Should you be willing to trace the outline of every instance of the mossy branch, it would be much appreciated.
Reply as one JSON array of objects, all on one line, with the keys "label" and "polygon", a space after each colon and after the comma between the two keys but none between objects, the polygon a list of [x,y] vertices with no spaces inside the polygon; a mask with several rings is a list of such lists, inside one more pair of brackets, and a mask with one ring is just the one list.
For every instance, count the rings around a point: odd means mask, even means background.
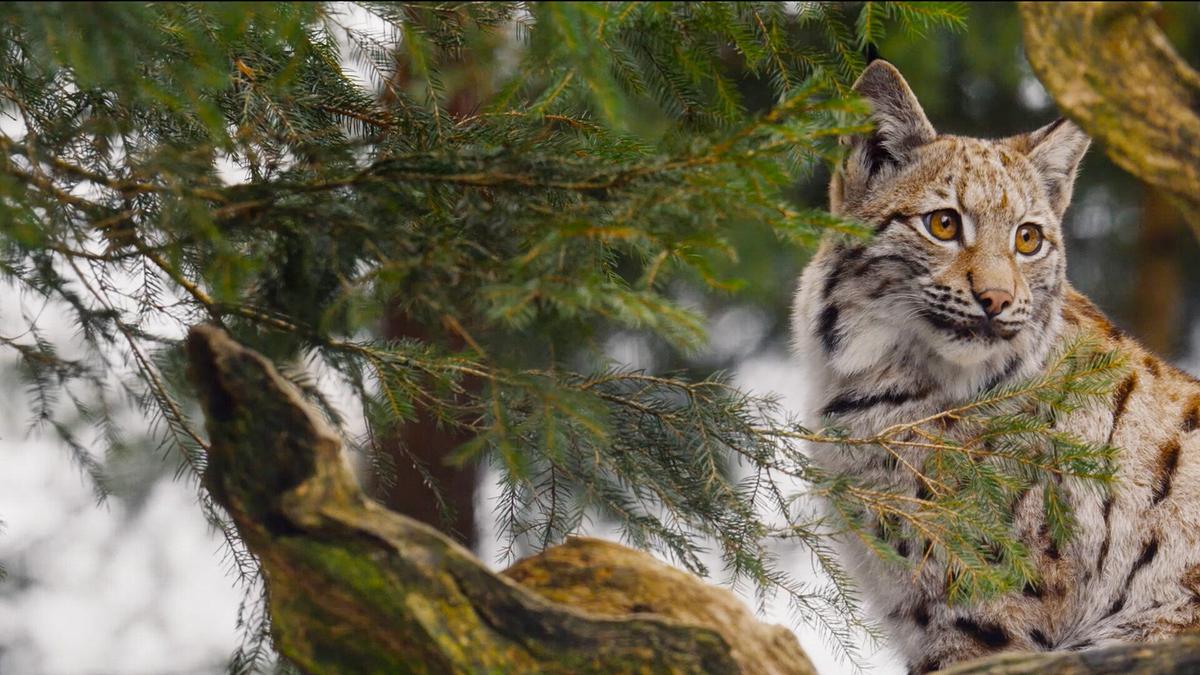
[{"label": "mossy branch", "polygon": [[647,555],[605,542],[577,539],[518,564],[508,574],[525,585],[488,572],[469,552],[428,526],[382,508],[364,496],[344,462],[338,437],[266,359],[234,342],[218,327],[200,326],[192,330],[187,341],[192,379],[200,393],[212,444],[204,485],[229,513],[250,550],[259,558],[267,585],[274,639],[280,652],[306,672],[544,672],[813,673],[812,668],[790,631],[762,624],[732,595],[655,561]]}]

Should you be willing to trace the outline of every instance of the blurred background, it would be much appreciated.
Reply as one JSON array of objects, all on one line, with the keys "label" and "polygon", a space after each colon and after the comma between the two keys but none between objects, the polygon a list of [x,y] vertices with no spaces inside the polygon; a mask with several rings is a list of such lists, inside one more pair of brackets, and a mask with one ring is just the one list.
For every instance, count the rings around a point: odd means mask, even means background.
[{"label": "blurred background", "polygon": [[[98,505],[89,481],[66,451],[37,433],[28,433],[23,388],[0,386],[0,560],[8,572],[0,587],[0,673],[220,673],[238,640],[237,615],[243,592],[232,580],[218,535],[210,531],[194,503],[194,487],[174,479],[175,461],[150,451],[110,459],[104,470],[113,477],[114,495]],[[1099,305],[1120,326],[1185,370],[1200,375],[1200,244],[1170,203],[1114,166],[1098,147],[1086,158],[1065,223],[1070,282]],[[804,385],[790,368],[787,352],[789,303],[795,280],[806,261],[803,251],[781,245],[772,233],[749,222],[734,235],[742,254],[728,274],[747,281],[737,293],[720,294],[680,281],[673,293],[704,312],[709,321],[709,348],[683,356],[647,336],[628,331],[612,332],[603,342],[608,358],[646,370],[728,371],[741,387],[778,394],[791,406],[806,395]],[[1015,7],[1006,3],[970,3],[966,32],[935,31],[918,40],[897,31],[875,46],[875,55],[893,62],[904,73],[938,130],[948,133],[994,138],[1031,130],[1056,118],[1056,110],[1024,59]],[[461,516],[477,526],[471,542],[486,562],[501,565],[491,528],[489,475],[447,476],[456,497],[474,504]],[[1200,3],[1167,3],[1161,17],[1162,26],[1182,55],[1200,68]],[[792,194],[798,205],[824,208],[828,169],[821,166],[797,183]],[[458,105],[470,110],[483,87],[466,66],[447,86]],[[844,671],[817,634],[799,627],[802,642],[823,673]],[[462,441],[418,424],[407,431],[434,458]],[[750,104],[765,109],[771,101],[765,84],[745,75],[739,82]],[[430,500],[418,490],[399,487],[389,499],[411,512]],[[0,316],[35,311],[10,292],[0,299]],[[871,658],[879,673],[901,672],[884,649]],[[406,326],[385,326],[383,330],[402,335]],[[782,611],[772,620],[791,623]]]}]

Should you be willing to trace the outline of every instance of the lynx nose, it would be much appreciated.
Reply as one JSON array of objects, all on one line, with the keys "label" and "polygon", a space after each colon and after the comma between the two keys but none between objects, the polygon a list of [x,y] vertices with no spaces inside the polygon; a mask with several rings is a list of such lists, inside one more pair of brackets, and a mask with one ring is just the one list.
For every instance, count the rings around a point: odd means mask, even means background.
[{"label": "lynx nose", "polygon": [[1006,291],[995,289],[989,289],[976,294],[976,299],[983,308],[989,319],[995,317],[1012,304],[1013,300],[1013,295]]}]

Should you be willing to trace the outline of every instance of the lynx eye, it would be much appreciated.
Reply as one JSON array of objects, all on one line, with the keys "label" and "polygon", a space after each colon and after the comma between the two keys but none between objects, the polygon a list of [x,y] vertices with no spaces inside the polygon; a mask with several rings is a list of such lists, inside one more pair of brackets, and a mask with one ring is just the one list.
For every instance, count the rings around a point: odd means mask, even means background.
[{"label": "lynx eye", "polygon": [[959,238],[962,229],[960,215],[954,209],[942,209],[926,214],[923,219],[927,231],[935,238],[942,241],[950,241]]},{"label": "lynx eye", "polygon": [[1015,234],[1015,247],[1018,252],[1025,255],[1034,255],[1041,249],[1044,239],[1043,233],[1040,227],[1034,224],[1026,223],[1018,227]]}]

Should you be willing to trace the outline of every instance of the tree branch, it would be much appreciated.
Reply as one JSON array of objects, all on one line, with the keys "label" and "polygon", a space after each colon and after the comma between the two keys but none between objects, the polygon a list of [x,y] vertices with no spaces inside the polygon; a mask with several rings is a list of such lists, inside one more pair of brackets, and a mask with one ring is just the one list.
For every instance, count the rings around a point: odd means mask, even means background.
[{"label": "tree branch", "polygon": [[192,379],[200,393],[212,445],[204,485],[232,517],[247,546],[260,560],[269,592],[274,638],[279,651],[307,672],[509,672],[606,673],[637,672],[810,674],[814,672],[793,635],[783,627],[761,624],[733,595],[630,549],[610,543],[579,539],[517,564],[503,577],[491,573],[465,550],[437,531],[366,499],[343,460],[339,438],[264,358],[232,341],[220,328],[200,325],[192,330],[187,341]]},{"label": "tree branch", "polygon": [[1149,645],[1143,644],[1120,645],[1106,648],[1077,652],[1030,653],[1011,653],[967,662],[939,672],[939,675],[1032,675],[1044,673],[1059,675],[1181,675],[1200,671],[1200,635],[1187,635],[1172,640]]}]

